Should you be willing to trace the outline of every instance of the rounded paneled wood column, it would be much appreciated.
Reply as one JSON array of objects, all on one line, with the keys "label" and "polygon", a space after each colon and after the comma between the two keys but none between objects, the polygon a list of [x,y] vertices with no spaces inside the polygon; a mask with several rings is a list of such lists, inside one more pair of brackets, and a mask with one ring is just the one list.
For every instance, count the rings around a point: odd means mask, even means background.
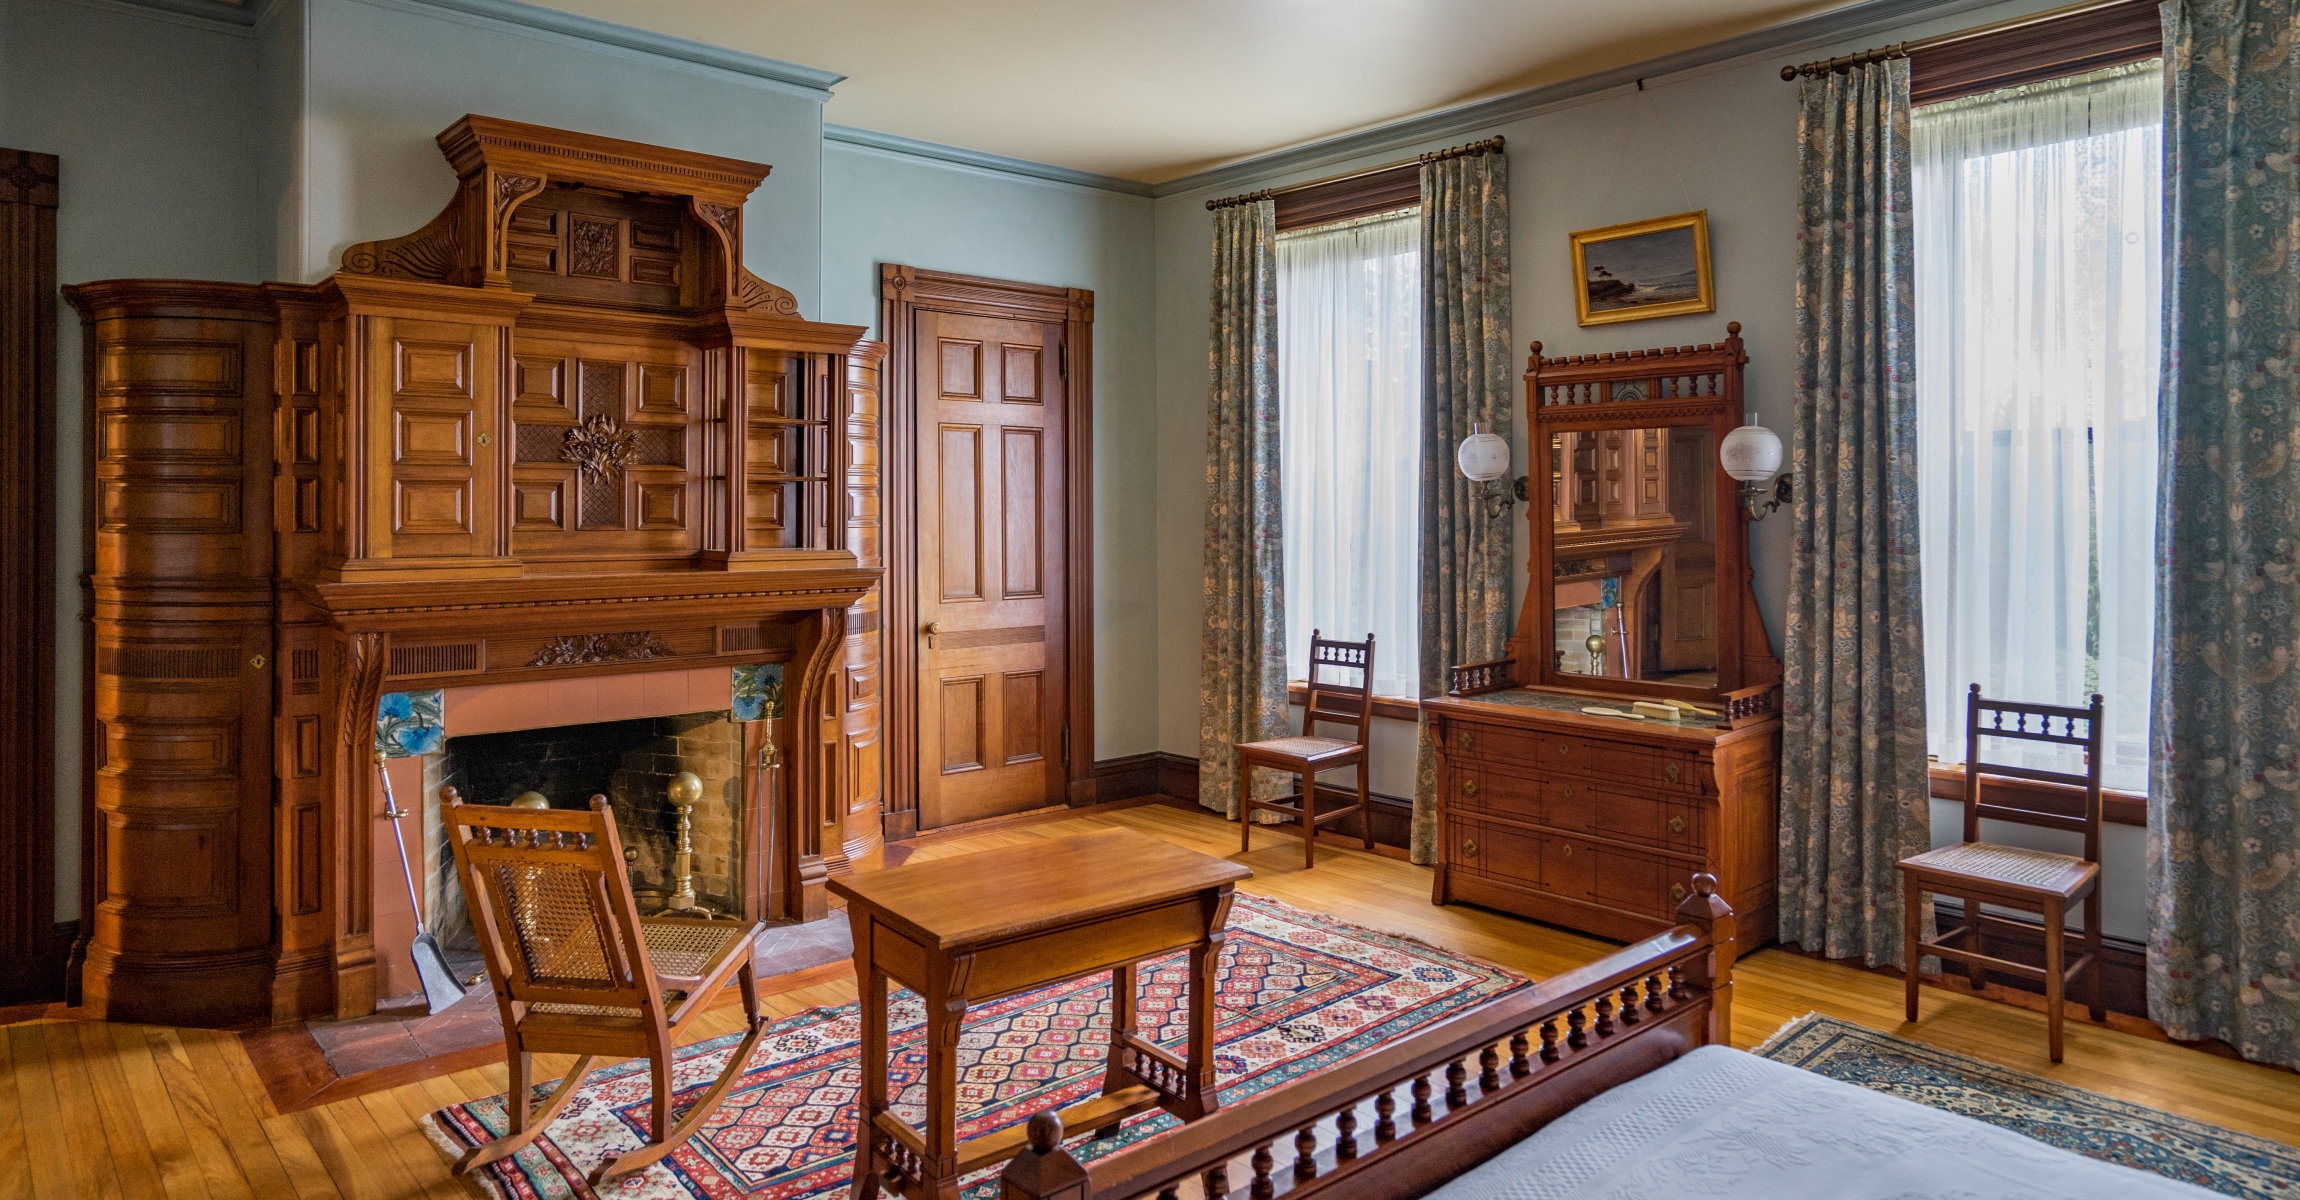
[{"label": "rounded paneled wood column", "polygon": [[271,473],[272,317],[260,290],[239,285],[109,280],[67,289],[85,327],[85,493],[89,590],[84,906],[83,1000],[90,1013],[110,1020],[197,1026],[235,1025],[269,1017],[272,958],[270,939],[272,584]]},{"label": "rounded paneled wood column", "polygon": [[[877,853],[883,844],[882,813],[884,762],[881,710],[881,588],[875,587],[849,609],[841,691],[845,789],[844,857],[849,862]],[[846,546],[856,554],[859,567],[875,571],[883,568],[881,522],[880,373],[888,348],[881,342],[861,342],[848,355]]]}]

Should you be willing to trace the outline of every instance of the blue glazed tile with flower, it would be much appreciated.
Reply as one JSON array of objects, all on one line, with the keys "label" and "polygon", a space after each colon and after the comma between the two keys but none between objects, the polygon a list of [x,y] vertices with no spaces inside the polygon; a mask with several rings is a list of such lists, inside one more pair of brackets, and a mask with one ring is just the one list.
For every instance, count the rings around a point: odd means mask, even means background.
[{"label": "blue glazed tile with flower", "polygon": [[375,750],[379,758],[411,757],[440,753],[444,747],[443,688],[421,691],[387,693],[380,697],[376,719]]},{"label": "blue glazed tile with flower", "polygon": [[779,718],[782,714],[783,665],[770,663],[741,665],[732,668],[732,715],[735,720],[746,722]]}]

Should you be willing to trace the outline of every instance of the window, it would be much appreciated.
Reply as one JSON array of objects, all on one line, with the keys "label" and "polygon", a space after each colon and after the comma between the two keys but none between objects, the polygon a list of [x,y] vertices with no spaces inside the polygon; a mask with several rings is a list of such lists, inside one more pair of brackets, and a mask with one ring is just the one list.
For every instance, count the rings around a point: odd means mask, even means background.
[{"label": "window", "polygon": [[[1920,513],[1929,749],[1944,762],[1964,761],[1966,690],[1975,681],[1992,697],[2081,705],[2096,691],[2106,698],[2104,785],[2145,791],[2154,618],[2158,367],[2161,312],[2160,59],[1917,108],[1913,117]],[[2066,760],[2012,761],[2069,770]]]},{"label": "window", "polygon": [[1291,671],[1305,669],[1312,630],[1349,640],[1376,635],[1374,691],[1381,695],[1418,696],[1418,539],[1421,282],[1419,207],[1281,233],[1277,240],[1279,348],[1280,484],[1282,492],[1287,658]]}]

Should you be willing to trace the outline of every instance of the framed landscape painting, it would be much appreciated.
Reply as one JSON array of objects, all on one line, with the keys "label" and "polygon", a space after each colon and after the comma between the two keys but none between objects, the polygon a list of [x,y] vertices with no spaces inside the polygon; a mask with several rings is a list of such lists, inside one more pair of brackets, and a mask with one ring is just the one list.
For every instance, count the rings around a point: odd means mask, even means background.
[{"label": "framed landscape painting", "polygon": [[1706,214],[1704,210],[1572,233],[1571,238],[1578,325],[1589,326],[1649,318],[1716,311]]}]

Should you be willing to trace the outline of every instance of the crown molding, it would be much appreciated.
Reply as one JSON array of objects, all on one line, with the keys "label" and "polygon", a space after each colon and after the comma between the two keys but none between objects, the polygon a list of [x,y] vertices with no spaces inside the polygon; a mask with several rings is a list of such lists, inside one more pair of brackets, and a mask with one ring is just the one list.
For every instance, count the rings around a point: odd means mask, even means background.
[{"label": "crown molding", "polygon": [[1069,185],[1141,197],[1153,196],[1154,188],[1148,183],[870,130],[825,123],[823,134],[825,142],[857,147],[896,156],[970,168],[985,172]]},{"label": "crown molding", "polygon": [[1208,190],[1237,188],[1284,174],[1322,168],[1368,156],[1484,131],[1558,105],[1646,80],[1706,67],[1736,59],[1853,39],[1923,20],[2002,4],[2002,0],[1862,0],[1850,5],[1627,66],[1446,109],[1233,162],[1157,184],[1151,194],[1160,198]]},{"label": "crown molding", "polygon": [[[848,77],[843,74],[511,0],[395,0],[386,6],[416,12],[428,9],[453,17],[472,18],[649,56],[684,62],[765,81],[825,102],[834,86]],[[261,18],[267,21],[282,0],[243,4],[222,0],[96,0],[104,6],[131,7],[245,34],[255,30]]]}]

